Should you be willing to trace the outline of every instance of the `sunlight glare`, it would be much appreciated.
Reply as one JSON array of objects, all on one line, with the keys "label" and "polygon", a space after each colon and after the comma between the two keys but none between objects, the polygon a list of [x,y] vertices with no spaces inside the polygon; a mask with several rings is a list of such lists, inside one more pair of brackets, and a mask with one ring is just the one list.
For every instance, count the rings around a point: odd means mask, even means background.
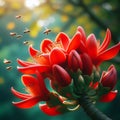
[{"label": "sunlight glare", "polygon": [[34,8],[39,6],[41,4],[45,2],[45,0],[25,0],[25,6],[30,9],[34,9]]},{"label": "sunlight glare", "polygon": [[0,1],[0,6],[4,6],[5,5],[5,1],[1,0]]}]

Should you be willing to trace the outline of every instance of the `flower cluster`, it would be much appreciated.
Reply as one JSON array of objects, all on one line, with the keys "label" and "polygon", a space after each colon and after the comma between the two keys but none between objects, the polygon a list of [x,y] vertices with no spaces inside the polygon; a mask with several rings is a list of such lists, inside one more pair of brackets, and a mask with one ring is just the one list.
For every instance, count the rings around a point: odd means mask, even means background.
[{"label": "flower cluster", "polygon": [[[107,71],[103,71],[101,76],[99,75],[100,71],[99,67],[102,62],[113,58],[117,55],[120,49],[120,43],[119,43],[112,47],[108,48],[111,38],[111,33],[109,29],[107,29],[105,37],[102,44],[96,38],[94,34],[90,34],[87,38],[83,28],[80,25],[71,40],[66,34],[62,32],[57,35],[54,42],[49,39],[44,39],[40,46],[40,51],[35,49],[31,45],[29,48],[29,52],[34,62],[28,62],[18,59],[17,61],[22,66],[17,69],[24,74],[21,79],[23,84],[27,90],[27,94],[16,91],[12,86],[11,90],[14,95],[22,100],[18,102],[13,102],[14,105],[20,108],[30,108],[42,101],[45,101],[45,103],[39,105],[40,109],[45,113],[52,116],[61,114],[69,111],[73,111],[79,108],[80,106],[79,98],[85,93],[93,102],[97,101],[106,102],[111,102],[115,98],[117,94],[117,90],[114,90],[117,80],[117,73],[114,64],[110,66]],[[51,88],[51,90],[48,90],[45,83],[45,79],[49,80]]]}]

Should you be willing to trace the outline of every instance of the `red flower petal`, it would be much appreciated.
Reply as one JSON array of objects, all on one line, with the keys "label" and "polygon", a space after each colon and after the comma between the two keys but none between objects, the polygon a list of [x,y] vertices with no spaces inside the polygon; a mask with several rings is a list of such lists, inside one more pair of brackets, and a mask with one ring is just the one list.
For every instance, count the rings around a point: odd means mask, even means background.
[{"label": "red flower petal", "polygon": [[77,29],[81,34],[81,38],[84,44],[86,43],[86,35],[84,29],[80,26],[79,25]]},{"label": "red flower petal", "polygon": [[47,53],[51,51],[55,45],[50,39],[44,39],[42,42],[40,47],[42,52],[45,53]]},{"label": "red flower petal", "polygon": [[32,45],[29,47],[29,51],[30,55],[34,58],[40,51],[37,50],[32,47]]},{"label": "red flower petal", "polygon": [[50,55],[46,54],[40,53],[40,51],[36,50],[31,46],[30,45],[29,50],[30,54],[34,59],[37,63],[47,65],[49,65],[49,57],[48,56]]},{"label": "red flower petal", "polygon": [[31,65],[35,65],[32,63],[28,62],[18,59],[17,60],[17,61],[21,66],[25,67]]},{"label": "red flower petal", "polygon": [[98,49],[98,54],[106,49],[110,43],[111,39],[111,33],[109,29],[107,29],[106,35],[103,42]]},{"label": "red flower petal", "polygon": [[80,53],[87,53],[86,45],[82,42],[84,41],[81,41],[80,44],[79,48],[76,50]]},{"label": "red flower petal", "polygon": [[61,114],[58,110],[58,106],[52,107],[50,108],[48,105],[44,104],[40,104],[39,106],[41,110],[41,111],[50,116],[55,116]]},{"label": "red flower petal", "polygon": [[23,75],[21,79],[23,83],[27,89],[32,95],[37,96],[41,96],[41,92],[42,88],[39,87],[42,87],[38,85],[40,85],[40,81],[34,77],[29,75]]},{"label": "red flower petal", "polygon": [[49,71],[49,66],[45,65],[30,65],[32,66],[22,67],[17,67],[18,70],[23,73],[28,74],[35,74],[37,70],[41,73],[44,72]]},{"label": "red flower petal", "polygon": [[61,43],[65,50],[67,49],[69,42],[69,37],[64,33],[62,32],[58,34],[55,40],[55,42],[60,43]]},{"label": "red flower petal", "polygon": [[66,57],[65,53],[61,50],[57,48],[55,48],[51,51],[50,56],[50,61],[51,65],[56,64],[60,64],[64,62],[65,62],[66,58]]},{"label": "red flower petal", "polygon": [[100,99],[101,102],[110,102],[115,99],[116,96],[118,92],[116,89],[115,91],[111,91],[108,93],[102,96]]},{"label": "red flower petal", "polygon": [[23,100],[26,99],[33,97],[31,96],[33,95],[21,93],[17,91],[12,87],[11,90],[12,93],[17,97]]},{"label": "red flower petal", "polygon": [[118,44],[110,48],[99,54],[97,58],[96,63],[99,64],[103,61],[111,59],[116,56],[120,49],[120,41]]},{"label": "red flower petal", "polygon": [[42,55],[38,55],[34,57],[34,59],[36,62],[37,63],[41,65],[50,65],[49,56],[49,54],[40,54]]},{"label": "red flower petal", "polygon": [[47,100],[48,98],[49,91],[48,91],[46,87],[43,79],[41,75],[37,73],[35,74],[37,74],[37,78],[34,77],[29,75],[23,75],[22,77],[22,81],[25,86],[30,93],[34,96],[41,96],[39,97],[43,100]]},{"label": "red flower petal", "polygon": [[90,34],[87,39],[86,44],[86,48],[87,46],[88,53],[91,58],[95,58],[97,55],[97,42],[96,38],[94,34]]},{"label": "red flower petal", "polygon": [[37,103],[41,101],[40,97],[31,97],[31,98],[18,102],[12,102],[16,107],[23,108],[25,109],[30,108],[37,104]]},{"label": "red flower petal", "polygon": [[79,48],[81,41],[81,36],[80,32],[77,32],[73,37],[69,44],[68,48],[67,49],[68,54],[71,50],[77,50],[75,49]]}]

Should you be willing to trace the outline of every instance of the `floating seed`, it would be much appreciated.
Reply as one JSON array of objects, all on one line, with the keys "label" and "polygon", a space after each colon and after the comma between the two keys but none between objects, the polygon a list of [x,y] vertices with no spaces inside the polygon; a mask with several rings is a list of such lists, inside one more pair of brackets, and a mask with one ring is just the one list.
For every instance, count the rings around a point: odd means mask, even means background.
[{"label": "floating seed", "polygon": [[10,60],[4,59],[3,63],[6,64],[10,64],[12,62]]},{"label": "floating seed", "polygon": [[14,32],[10,32],[10,36],[16,36],[16,33]]},{"label": "floating seed", "polygon": [[46,29],[43,33],[48,35],[49,33],[50,31],[51,33],[51,29]]}]

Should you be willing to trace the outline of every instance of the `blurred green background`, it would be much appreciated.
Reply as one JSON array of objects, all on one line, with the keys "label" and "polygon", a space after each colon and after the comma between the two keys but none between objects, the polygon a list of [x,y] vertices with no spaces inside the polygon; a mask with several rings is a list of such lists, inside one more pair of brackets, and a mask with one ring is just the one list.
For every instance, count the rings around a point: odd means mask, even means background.
[{"label": "blurred green background", "polygon": [[[88,116],[84,113],[83,108],[75,112],[71,112],[60,116],[52,117],[46,115],[39,110],[38,105],[30,109],[19,109],[12,105],[11,101],[17,101],[18,99],[14,97],[11,93],[10,89],[12,86],[19,91],[24,91],[24,88],[20,81],[21,73],[18,72],[16,68],[17,64],[16,59],[19,58],[23,60],[30,60],[28,52],[28,45],[23,44],[24,41],[29,41],[29,44],[33,44],[34,48],[39,49],[39,45],[41,41],[45,38],[50,38],[48,39],[54,40],[58,32],[62,31],[66,33],[71,37],[73,36],[75,32],[78,25],[82,25],[85,30],[87,35],[93,32],[96,36],[101,42],[104,38],[106,29],[110,28],[112,35],[112,41],[111,45],[117,44],[120,40],[120,6],[120,0],[0,0],[0,120],[34,120],[63,120],[61,119],[68,120],[78,120],[76,119],[85,120],[90,120]],[[97,103],[96,106],[102,111],[109,116],[114,120],[120,120],[120,93],[118,93],[117,98],[113,102],[109,103]],[[101,68],[106,70],[110,64],[114,64],[116,66],[118,73],[118,80],[116,88],[120,91],[120,53],[117,57],[110,61],[102,64]],[[22,37],[18,39],[18,38],[10,36],[10,32],[16,32],[18,35],[22,35]],[[12,61],[10,65],[2,63],[4,59],[8,59]],[[42,33],[48,28],[52,30],[48,35]],[[24,34],[23,32],[27,27],[32,32]],[[6,70],[7,66],[12,66],[12,70]],[[21,19],[16,19],[16,15],[21,15]]]}]

